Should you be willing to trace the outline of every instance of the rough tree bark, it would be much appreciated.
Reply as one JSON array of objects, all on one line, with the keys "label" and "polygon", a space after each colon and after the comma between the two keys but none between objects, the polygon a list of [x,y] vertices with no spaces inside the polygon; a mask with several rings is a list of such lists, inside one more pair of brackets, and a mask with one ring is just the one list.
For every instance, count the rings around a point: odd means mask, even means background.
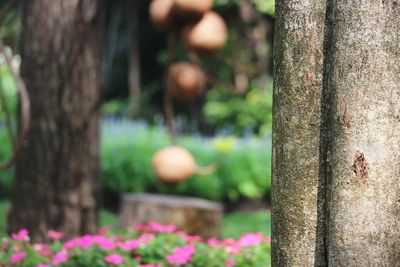
[{"label": "rough tree bark", "polygon": [[325,19],[325,0],[319,0],[301,1],[297,0],[277,1],[276,10],[274,65],[273,153],[272,198],[272,266],[313,266],[316,255],[317,202],[318,194],[319,172],[320,115],[322,91],[324,23]]},{"label": "rough tree bark", "polygon": [[329,182],[331,191],[328,201],[329,226],[328,239],[329,266],[399,266],[400,258],[400,110],[400,2],[392,0],[385,1],[337,0],[333,2],[331,17],[331,43],[328,55],[329,69],[327,73],[328,85],[331,95],[332,111],[330,133],[331,144],[329,156],[330,173]]},{"label": "rough tree bark", "polygon": [[[273,265],[281,266],[398,266],[400,259],[400,153],[400,2],[396,0],[375,1],[347,0],[294,1],[277,3],[277,16],[275,52],[275,75],[273,149]],[[314,21],[317,27],[317,48],[314,55],[307,40],[298,37],[312,36],[313,31],[310,27]],[[309,93],[314,87],[316,91],[321,89],[322,80],[322,91],[318,91],[321,111],[318,116],[316,93]],[[308,82],[313,73],[317,76],[318,86]],[[309,59],[320,58],[318,69]],[[319,12],[318,19],[313,12],[317,6]]]},{"label": "rough tree bark", "polygon": [[32,118],[30,134],[26,142],[26,146],[16,164],[15,184],[12,202],[12,209],[9,215],[9,225],[11,232],[24,227],[29,230],[34,241],[43,240],[48,229],[55,229],[65,231],[67,237],[96,230],[98,218],[97,200],[99,192],[99,146],[98,142],[99,126],[99,111],[100,63],[102,51],[102,26],[101,1],[62,0],[58,1],[42,0],[23,1],[22,12],[23,28],[21,44],[22,68],[21,72],[30,93]]}]

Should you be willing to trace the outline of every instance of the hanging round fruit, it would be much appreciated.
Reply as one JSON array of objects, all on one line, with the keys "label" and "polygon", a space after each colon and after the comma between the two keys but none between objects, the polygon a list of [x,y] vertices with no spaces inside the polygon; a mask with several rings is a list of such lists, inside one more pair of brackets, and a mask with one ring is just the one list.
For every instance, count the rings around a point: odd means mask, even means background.
[{"label": "hanging round fruit", "polygon": [[183,103],[190,103],[194,101],[202,95],[205,90],[207,86],[207,77],[205,73],[198,65],[192,63],[182,62],[178,62],[180,63],[175,63],[170,66],[167,73],[166,86],[167,91],[171,95],[173,99]]},{"label": "hanging round fruit", "polygon": [[188,20],[198,19],[202,17],[207,11],[211,10],[211,9],[213,5],[213,0],[175,0],[173,9],[175,14],[180,17],[184,18]]},{"label": "hanging round fruit", "polygon": [[182,182],[192,177],[196,172],[197,166],[192,154],[185,149],[179,146],[170,146],[160,150],[153,156],[152,163],[153,168],[158,179],[162,182],[170,184],[174,184]]},{"label": "hanging round fruit", "polygon": [[150,5],[150,17],[152,22],[157,29],[162,32],[170,32],[175,30],[177,25],[176,19],[173,14],[172,10],[174,5],[174,0],[153,0]]},{"label": "hanging round fruit", "polygon": [[196,23],[187,25],[184,29],[183,32],[184,41],[188,48],[194,51],[201,53],[214,53],[221,49],[225,44],[227,37],[227,27],[223,19],[220,15],[213,11],[209,11]]}]

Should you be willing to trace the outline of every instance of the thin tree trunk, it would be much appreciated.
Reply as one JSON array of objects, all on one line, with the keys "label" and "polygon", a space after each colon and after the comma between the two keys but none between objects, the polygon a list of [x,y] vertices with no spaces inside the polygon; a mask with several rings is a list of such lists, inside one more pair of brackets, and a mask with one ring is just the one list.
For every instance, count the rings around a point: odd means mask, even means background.
[{"label": "thin tree trunk", "polygon": [[45,239],[47,229],[55,229],[64,231],[67,237],[84,233],[96,231],[98,219],[99,171],[99,97],[102,42],[102,15],[100,11],[101,1],[61,0],[57,1],[41,0],[28,0],[23,2],[23,28],[21,44],[22,74],[30,93],[32,118],[30,134],[26,142],[26,147],[17,162],[12,208],[9,219],[9,226],[11,231],[26,227],[35,241]]},{"label": "thin tree trunk", "polygon": [[275,65],[274,70],[274,100],[273,123],[273,165],[272,188],[272,266],[312,266],[319,263],[316,246],[322,241],[317,240],[317,206],[320,169],[319,163],[320,123],[320,116],[322,89],[324,27],[326,6],[324,0],[314,0],[306,1],[291,0],[287,1],[277,1],[276,10],[276,16],[274,54]]},{"label": "thin tree trunk", "polygon": [[329,58],[328,84],[332,99],[332,109],[330,136],[332,142],[328,160],[331,169],[330,182],[328,249],[329,253],[329,266],[399,266],[400,258],[400,129],[400,3],[396,1],[372,1],[350,0],[342,1],[334,0],[331,16],[332,36]]},{"label": "thin tree trunk", "polygon": [[135,116],[137,115],[139,111],[140,95],[141,91],[140,84],[140,58],[139,35],[139,1],[128,0],[128,19],[130,28],[129,41],[129,69],[128,76],[129,86],[130,102],[132,109],[132,115]]}]

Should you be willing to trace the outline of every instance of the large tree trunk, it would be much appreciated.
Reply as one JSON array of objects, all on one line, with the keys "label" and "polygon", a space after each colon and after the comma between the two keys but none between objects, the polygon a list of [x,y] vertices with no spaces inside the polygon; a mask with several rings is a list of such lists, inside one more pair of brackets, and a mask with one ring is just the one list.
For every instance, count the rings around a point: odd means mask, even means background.
[{"label": "large tree trunk", "polygon": [[333,1],[331,46],[328,56],[330,65],[327,75],[332,101],[332,113],[330,135],[331,139],[330,164],[331,173],[330,177],[329,220],[328,244],[329,256],[329,266],[399,266],[400,260],[400,104],[400,6],[398,1],[348,1]]},{"label": "large tree trunk", "polygon": [[78,0],[25,0],[23,4],[23,28],[21,44],[22,74],[30,94],[32,119],[30,134],[23,152],[17,162],[14,192],[9,220],[10,230],[14,231],[23,227],[28,228],[34,240],[44,240],[47,229],[55,229],[64,231],[68,237],[96,230],[98,218],[99,170],[99,111],[100,65],[102,46],[102,15],[100,11],[101,0],[84,1]]},{"label": "large tree trunk", "polygon": [[272,206],[272,266],[314,266],[317,251],[316,246],[323,241],[317,239],[317,207],[319,176],[320,111],[321,107],[322,86],[325,9],[324,0],[301,1],[291,0],[287,1],[277,1],[276,12],[274,55],[275,64],[274,73],[273,147]]},{"label": "large tree trunk", "polygon": [[[400,169],[400,8],[398,1],[332,0],[278,2],[275,51],[275,68],[273,150],[273,265],[281,266],[398,266],[400,259],[400,185],[399,181]],[[322,110],[319,115],[318,104]]]}]

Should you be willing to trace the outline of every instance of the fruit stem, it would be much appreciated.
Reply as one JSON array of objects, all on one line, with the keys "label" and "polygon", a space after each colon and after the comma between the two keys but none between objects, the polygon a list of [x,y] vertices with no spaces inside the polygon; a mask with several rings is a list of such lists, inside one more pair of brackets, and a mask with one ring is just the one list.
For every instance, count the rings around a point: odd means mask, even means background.
[{"label": "fruit stem", "polygon": [[[171,95],[169,91],[170,90],[165,89],[164,96],[164,109],[167,127],[169,132],[170,138],[171,143],[175,145],[177,142],[177,134],[175,126],[174,115],[172,99]],[[175,47],[176,39],[176,35],[177,34],[173,33],[172,34],[168,36],[168,52],[167,67],[168,67],[172,64]]]}]

